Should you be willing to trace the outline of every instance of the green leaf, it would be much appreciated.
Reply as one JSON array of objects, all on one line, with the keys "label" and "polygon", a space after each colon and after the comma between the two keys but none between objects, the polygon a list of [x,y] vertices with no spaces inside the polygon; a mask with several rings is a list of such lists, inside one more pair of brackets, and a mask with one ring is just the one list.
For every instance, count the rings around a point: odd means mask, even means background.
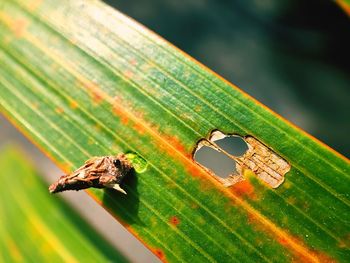
[{"label": "green leaf", "polygon": [[38,174],[26,160],[25,155],[13,147],[8,147],[0,152],[0,177],[1,181],[0,188],[0,212],[1,216],[0,233],[0,262],[111,262],[126,262],[125,258],[118,253],[74,211],[60,198],[48,195],[46,186]]},{"label": "green leaf", "polygon": [[[112,190],[88,190],[90,194],[150,248],[160,259],[171,262],[236,261],[252,262],[319,261],[349,261],[349,177],[350,165],[346,159],[275,114],[241,91],[140,25],[100,2],[91,0],[85,1],[19,1],[4,1],[0,15],[0,102],[3,112],[13,123],[67,172],[74,170],[90,157],[117,154],[122,151],[140,157],[137,171],[123,182],[127,197]],[[274,190],[252,175],[230,187],[225,187],[207,171],[193,161],[192,154],[199,140],[207,138],[213,130],[244,136],[253,136],[288,161],[291,166],[283,184]]]}]

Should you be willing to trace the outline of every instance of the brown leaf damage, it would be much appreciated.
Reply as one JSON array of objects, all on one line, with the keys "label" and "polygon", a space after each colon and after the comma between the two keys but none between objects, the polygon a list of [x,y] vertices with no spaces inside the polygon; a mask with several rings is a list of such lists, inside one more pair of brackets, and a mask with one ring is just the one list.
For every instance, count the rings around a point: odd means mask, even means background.
[{"label": "brown leaf damage", "polygon": [[291,169],[289,163],[279,156],[269,148],[263,144],[253,137],[249,136],[244,139],[246,140],[248,147],[248,151],[240,158],[236,158],[237,166],[238,170],[242,172],[242,170],[247,169],[251,170],[255,174],[262,180],[273,188],[276,188],[283,183],[284,179],[284,175]]},{"label": "brown leaf damage", "polygon": [[[211,133],[209,140],[205,139],[201,140],[198,144],[195,153],[202,147],[205,146],[210,147],[218,151],[223,153],[235,161],[236,165],[236,171],[226,178],[219,177],[214,174],[216,178],[226,186],[230,186],[235,184],[244,180],[244,171],[249,170],[251,171],[266,184],[272,188],[276,188],[284,182],[284,176],[291,168],[290,164],[271,149],[256,139],[252,136],[247,136],[242,139],[247,143],[248,149],[242,156],[236,156],[229,153],[215,143],[216,141],[231,135],[227,135],[219,131],[215,131]],[[199,163],[203,167],[213,175],[212,171]]]}]

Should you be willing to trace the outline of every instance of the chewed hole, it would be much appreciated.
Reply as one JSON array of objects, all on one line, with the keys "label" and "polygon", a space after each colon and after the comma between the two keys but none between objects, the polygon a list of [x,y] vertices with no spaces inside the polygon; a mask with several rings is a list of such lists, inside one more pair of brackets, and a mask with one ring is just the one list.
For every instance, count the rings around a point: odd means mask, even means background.
[{"label": "chewed hole", "polygon": [[248,145],[247,144],[242,137],[237,136],[233,135],[229,135],[231,136],[227,136],[224,138],[216,140],[214,140],[215,144],[216,144],[225,151],[230,154],[238,157],[244,155],[248,149]]},{"label": "chewed hole", "polygon": [[235,161],[230,158],[221,152],[219,152],[210,147],[206,146],[203,146],[195,152],[194,156],[194,160],[198,163],[210,170],[214,173],[219,177],[224,178],[224,179],[229,177],[229,175],[235,173]]},{"label": "chewed hole", "polygon": [[219,130],[213,130],[208,139],[201,139],[197,144],[197,146],[193,154],[193,158],[197,163],[211,172],[210,174],[223,184],[223,186],[228,187],[247,179],[247,175],[244,171],[250,171],[258,178],[273,188],[276,188],[283,183],[285,174],[289,171],[291,167],[289,163],[267,146],[252,136],[248,135],[244,137],[230,134],[230,135],[225,134]]},{"label": "chewed hole", "polygon": [[197,143],[197,147],[194,153],[193,157],[196,162],[207,169],[211,171],[213,175],[217,177],[224,185],[229,186],[242,179],[241,169],[239,172],[238,170],[242,166],[236,165],[236,161],[242,162],[242,157],[248,150],[248,145],[246,141],[241,137],[237,135],[227,135],[218,130],[216,130],[211,133],[209,140],[203,139]]}]

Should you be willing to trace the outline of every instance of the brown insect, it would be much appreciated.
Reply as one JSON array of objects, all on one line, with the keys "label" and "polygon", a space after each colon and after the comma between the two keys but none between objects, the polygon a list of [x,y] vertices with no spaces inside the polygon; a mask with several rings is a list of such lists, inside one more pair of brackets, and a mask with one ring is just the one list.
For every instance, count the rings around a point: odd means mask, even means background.
[{"label": "brown insect", "polygon": [[88,188],[92,187],[97,188],[112,188],[117,190],[125,194],[127,193],[120,187],[121,180],[130,172],[133,167],[129,160],[128,160],[124,154],[120,154],[116,156],[112,156],[94,157],[86,161],[84,165],[79,168],[75,171],[69,174],[61,176],[56,182],[50,185],[49,189],[50,193],[55,193],[64,191],[69,190],[79,190]]}]

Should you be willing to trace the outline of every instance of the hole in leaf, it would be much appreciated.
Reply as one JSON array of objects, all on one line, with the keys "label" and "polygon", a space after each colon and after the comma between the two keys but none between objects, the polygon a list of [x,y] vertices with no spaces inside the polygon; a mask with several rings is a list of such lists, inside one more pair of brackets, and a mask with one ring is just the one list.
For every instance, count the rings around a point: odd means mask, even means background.
[{"label": "hole in leaf", "polygon": [[218,146],[228,153],[235,156],[243,156],[246,152],[248,150],[248,146],[244,139],[238,136],[232,135],[224,138],[223,139],[213,140]]},{"label": "hole in leaf", "polygon": [[227,156],[221,152],[219,152],[212,148],[207,146],[203,146],[195,152],[194,157],[195,161],[200,164],[206,168],[210,170],[218,176],[222,178],[228,178],[230,174],[232,174],[235,170],[235,161],[231,159]]},{"label": "hole in leaf", "polygon": [[224,186],[230,186],[245,179],[245,171],[250,171],[272,188],[276,188],[283,183],[285,174],[289,171],[291,167],[289,163],[267,146],[252,136],[241,137],[236,135],[227,135],[216,129],[210,134],[209,139],[203,139],[199,141],[193,156],[194,160],[200,165],[211,172]]}]

